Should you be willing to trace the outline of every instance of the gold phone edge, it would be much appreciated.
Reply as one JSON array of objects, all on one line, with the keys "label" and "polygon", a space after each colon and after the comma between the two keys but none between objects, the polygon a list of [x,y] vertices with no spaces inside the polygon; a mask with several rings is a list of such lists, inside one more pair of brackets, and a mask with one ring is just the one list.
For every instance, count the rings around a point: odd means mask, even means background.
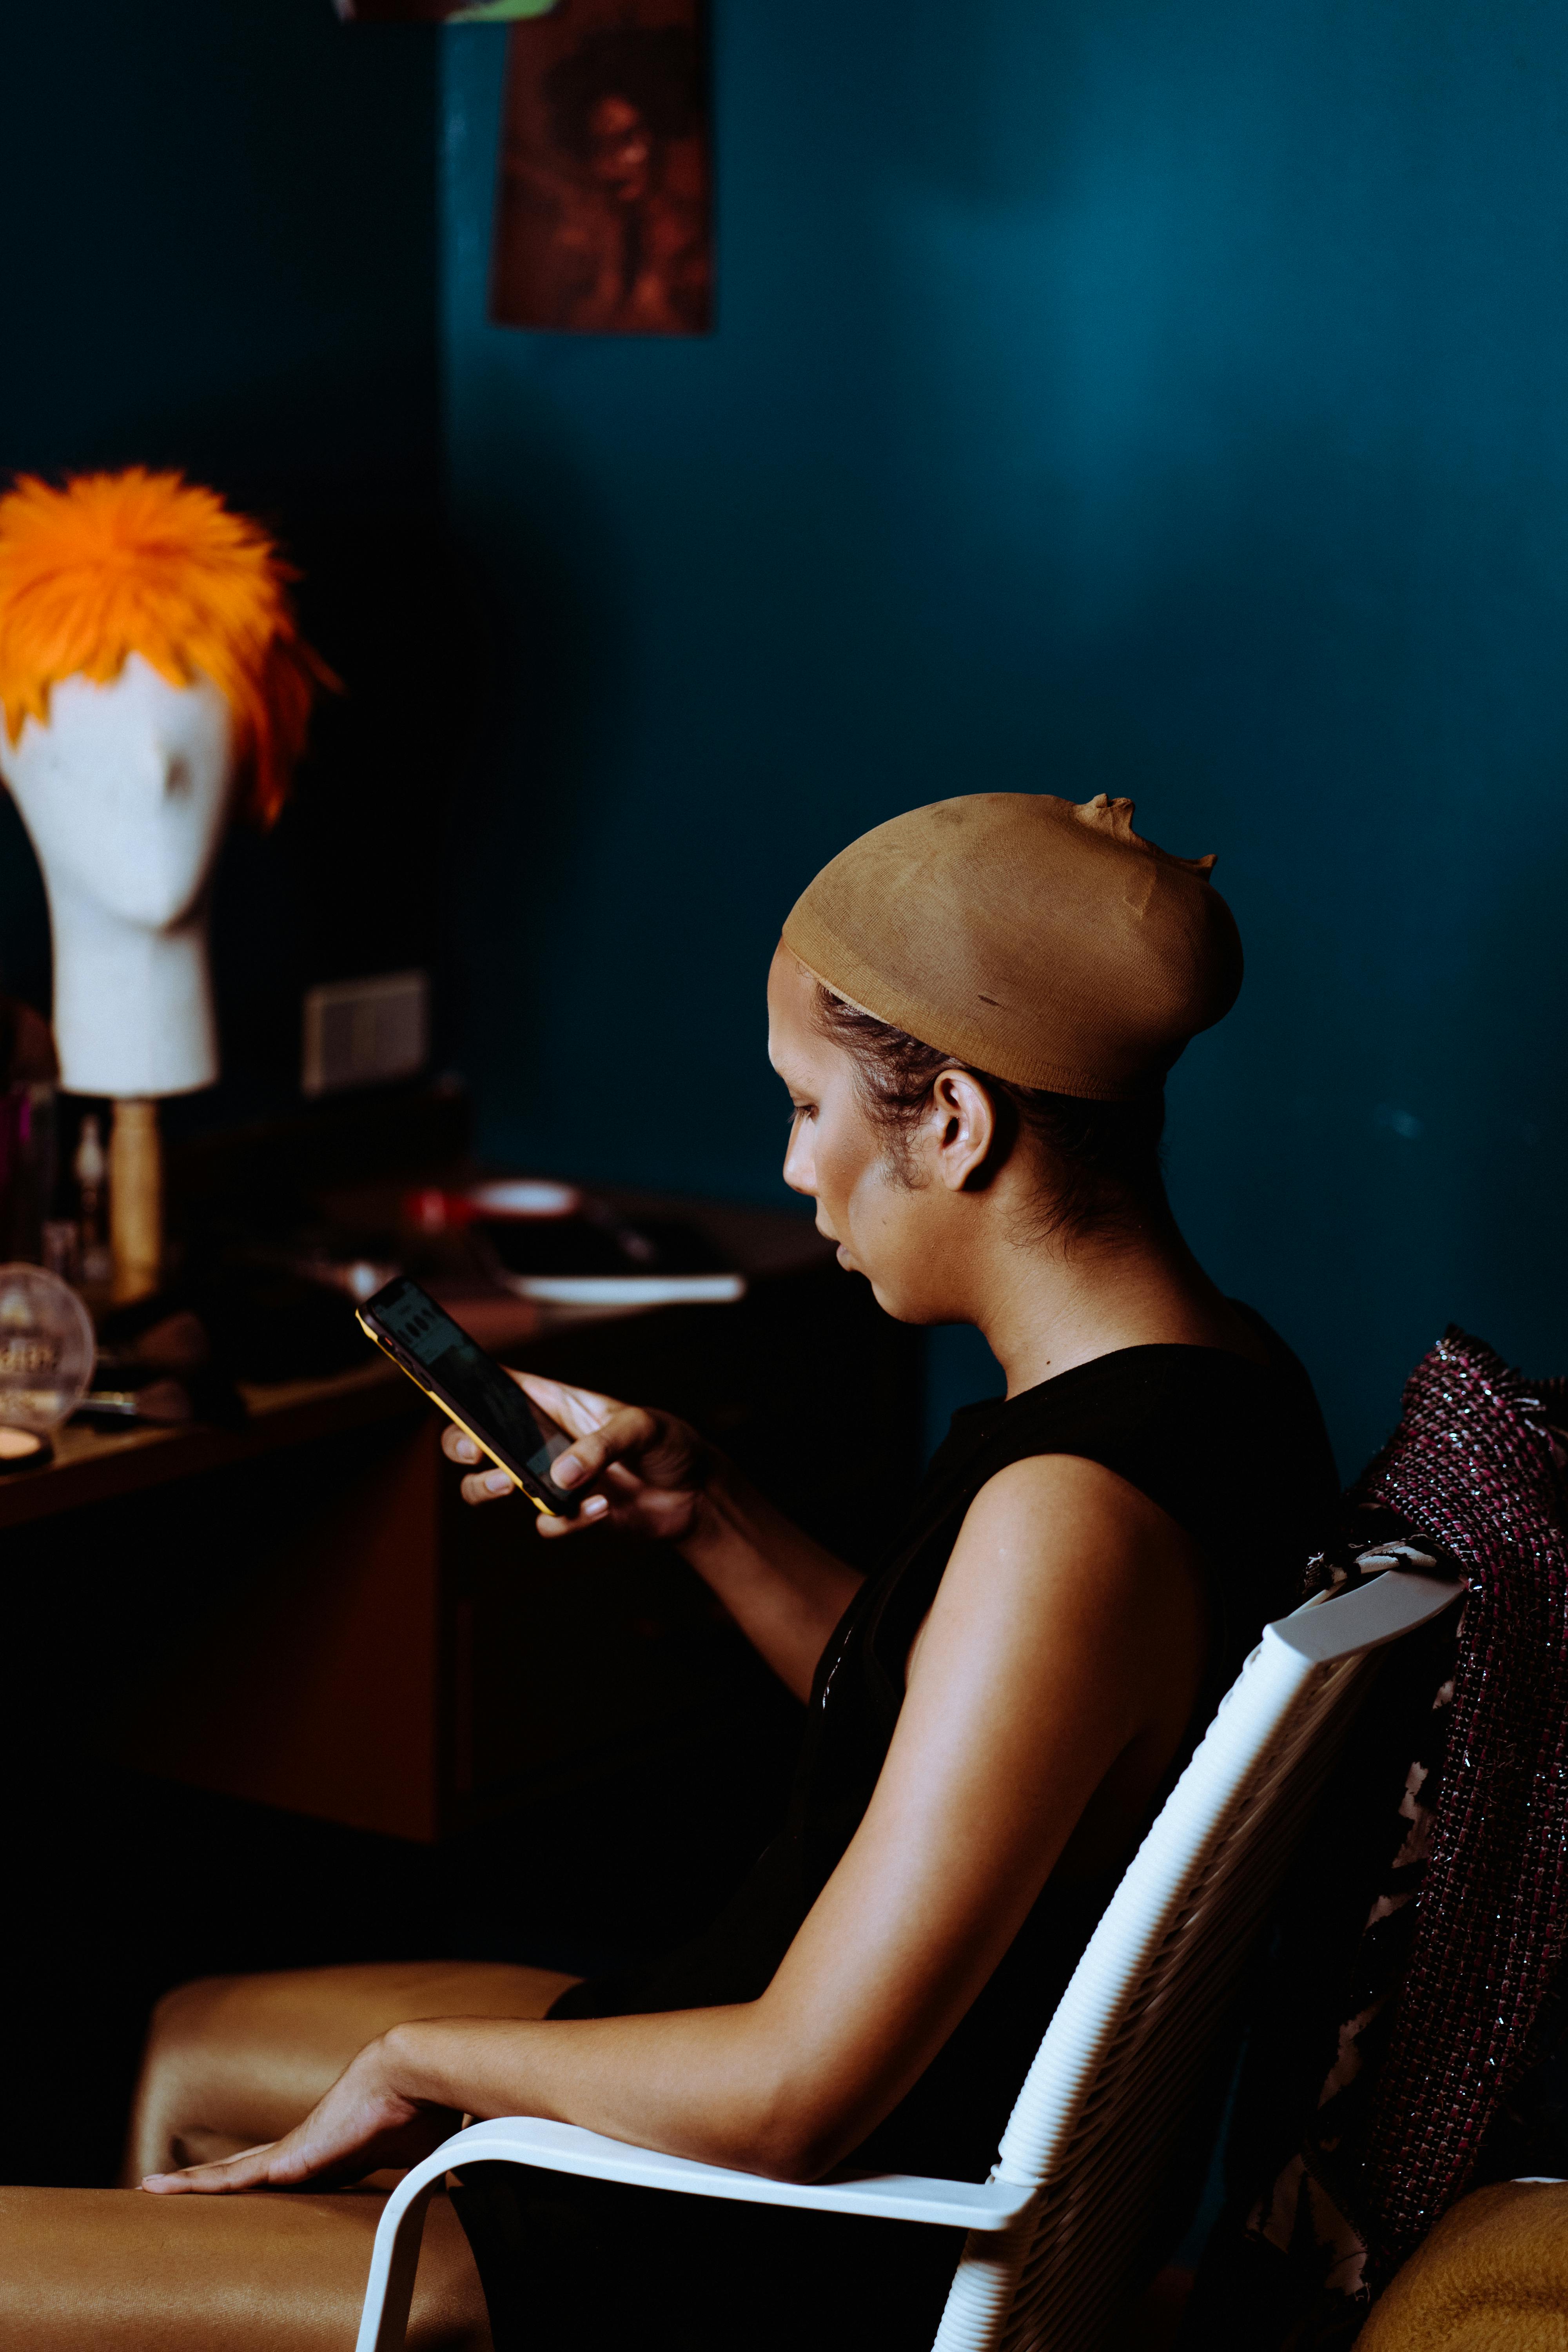
[{"label": "gold phone edge", "polygon": [[494,1453],[479,1434],[472,1429],[394,1352],[366,1321],[362,1311],[356,1308],[355,1318],[363,1332],[396,1369],[407,1378],[510,1480],[514,1490],[530,1501],[541,1516],[554,1517],[560,1516],[549,1504],[520,1484],[515,1475]]}]

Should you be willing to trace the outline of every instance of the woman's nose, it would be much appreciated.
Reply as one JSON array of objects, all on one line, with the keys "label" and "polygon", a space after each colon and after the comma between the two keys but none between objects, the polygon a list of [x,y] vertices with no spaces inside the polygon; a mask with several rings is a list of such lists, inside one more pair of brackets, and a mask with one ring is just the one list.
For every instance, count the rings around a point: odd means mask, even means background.
[{"label": "woman's nose", "polygon": [[786,1149],[783,1170],[784,1180],[790,1188],[808,1197],[816,1197],[815,1171],[810,1152],[804,1145],[798,1123]]}]

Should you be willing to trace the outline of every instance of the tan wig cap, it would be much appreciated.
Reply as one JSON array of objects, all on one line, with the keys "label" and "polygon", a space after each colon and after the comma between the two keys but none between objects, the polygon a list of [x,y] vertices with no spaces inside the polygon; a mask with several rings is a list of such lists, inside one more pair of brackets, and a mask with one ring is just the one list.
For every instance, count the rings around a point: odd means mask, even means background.
[{"label": "tan wig cap", "polygon": [[1240,987],[1243,956],[1233,916],[1208,879],[1214,858],[1176,859],[1132,832],[1133,803],[1100,795],[1081,806],[1050,795],[995,793],[952,798],[909,812],[872,829],[832,859],[796,902],[784,927],[784,943],[834,994],[940,1051],[1015,1084],[1091,1099],[1125,1100],[1155,1088],[1190,1039],[1227,1013]]}]

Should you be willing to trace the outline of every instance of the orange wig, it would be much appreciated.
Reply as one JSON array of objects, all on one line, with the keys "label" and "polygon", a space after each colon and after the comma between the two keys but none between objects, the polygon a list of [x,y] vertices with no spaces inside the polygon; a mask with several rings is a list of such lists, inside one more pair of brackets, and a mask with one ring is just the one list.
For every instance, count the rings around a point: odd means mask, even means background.
[{"label": "orange wig", "polygon": [[185,483],[180,476],[132,467],[121,473],[78,476],[59,489],[26,476],[0,501],[0,715],[14,744],[29,717],[47,726],[53,685],[79,673],[100,685],[116,678],[130,655],[136,652],[174,686],[185,687],[205,672],[224,694],[233,716],[237,762],[247,782],[247,806],[264,824],[272,822],[284,803],[317,688],[339,683],[298,633],[285,583],[295,576],[258,523],[229,511],[213,491]]}]

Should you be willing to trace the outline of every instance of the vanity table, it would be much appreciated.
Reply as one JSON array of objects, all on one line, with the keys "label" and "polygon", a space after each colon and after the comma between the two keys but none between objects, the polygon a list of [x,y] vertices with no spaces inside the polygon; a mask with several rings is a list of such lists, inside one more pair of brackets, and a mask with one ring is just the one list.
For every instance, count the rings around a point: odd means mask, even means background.
[{"label": "vanity table", "polygon": [[[329,1377],[248,1382],[237,1425],[59,1431],[52,1465],[0,1478],[0,1550],[6,1635],[0,1668],[9,1934],[0,1961],[0,2000],[16,2024],[0,2178],[90,2184],[112,2179],[148,2010],[168,1986],[210,1973],[404,1957],[514,1957],[584,1973],[677,1941],[719,1905],[777,1824],[801,1713],[678,1555],[603,1532],[542,1544],[521,1498],[474,1510],[463,1505],[435,1411],[366,1341],[358,1359]],[[918,1336],[888,1319],[801,1216],[616,1195],[618,1205],[700,1220],[747,1286],[735,1302],[578,1314],[495,1297],[447,1303],[502,1360],[679,1412],[705,1429],[801,1521],[857,1562],[873,1559],[918,1475],[921,1361]],[[232,1161],[214,1173],[225,1200],[239,1192]]]},{"label": "vanity table", "polygon": [[[668,1549],[603,1532],[545,1546],[521,1497],[475,1512],[460,1503],[458,1471],[439,1454],[440,1417],[366,1342],[363,1363],[328,1378],[244,1386],[243,1424],[101,1432],[77,1424],[58,1433],[53,1464],[0,1482],[0,1539],[9,1589],[31,1622],[38,1696],[69,1681],[84,1702],[82,1735],[105,1759],[183,1784],[397,1838],[429,1842],[484,1822],[566,1780],[636,1769],[637,1755],[692,1736],[731,1700],[737,1638],[700,1580]],[[690,1204],[747,1280],[736,1302],[585,1314],[491,1297],[447,1303],[503,1360],[681,1412],[736,1455],[770,1493],[850,1556],[873,1556],[881,1522],[907,1496],[917,1465],[920,1366],[913,1335],[888,1320],[805,1221],[786,1214]]]}]

